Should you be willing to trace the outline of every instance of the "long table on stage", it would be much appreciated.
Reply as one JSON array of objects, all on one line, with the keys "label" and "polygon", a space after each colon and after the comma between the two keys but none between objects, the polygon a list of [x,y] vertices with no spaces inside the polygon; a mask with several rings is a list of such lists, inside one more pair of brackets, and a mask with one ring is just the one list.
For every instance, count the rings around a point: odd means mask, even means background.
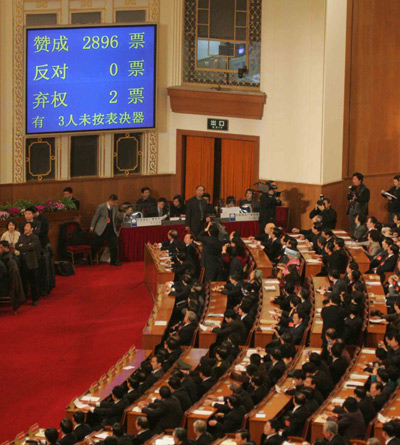
[{"label": "long table on stage", "polygon": [[[119,240],[119,246],[120,260],[129,262],[136,261],[143,261],[144,257],[144,251],[143,246],[149,242],[152,244],[162,242],[167,240],[167,235],[169,230],[174,229],[178,231],[179,238],[182,239],[185,233],[185,223],[183,219],[179,221],[163,221],[162,226],[130,227],[122,227],[120,231]],[[226,227],[228,234],[236,230],[240,231],[242,237],[254,236],[259,234],[259,221],[238,221],[232,222],[223,219],[219,221]],[[277,207],[277,225],[287,230],[289,209],[286,207]]]}]

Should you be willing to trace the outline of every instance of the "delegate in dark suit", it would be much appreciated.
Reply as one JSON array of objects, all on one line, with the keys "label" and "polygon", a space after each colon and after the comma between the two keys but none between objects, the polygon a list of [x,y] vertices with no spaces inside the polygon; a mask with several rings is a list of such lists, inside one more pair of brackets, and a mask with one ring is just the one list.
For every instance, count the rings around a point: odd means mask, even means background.
[{"label": "delegate in dark suit", "polygon": [[222,269],[222,248],[223,244],[218,238],[218,229],[214,226],[209,226],[209,231],[203,231],[198,234],[198,239],[203,243],[203,247],[201,259],[201,263],[202,267],[205,267],[204,281],[207,282],[216,280],[219,274]]},{"label": "delegate in dark suit", "polygon": [[78,441],[76,436],[73,431],[72,433],[64,435],[58,442],[61,445],[74,445]]},{"label": "delegate in dark suit", "polygon": [[41,253],[41,246],[39,238],[32,233],[32,226],[27,225],[25,229],[25,233],[21,235],[16,246],[16,250],[20,251],[20,269],[21,279],[25,295],[27,298],[29,286],[31,291],[32,300],[35,305],[37,303],[39,296],[38,275],[39,261]]},{"label": "delegate in dark suit", "polygon": [[115,195],[111,195],[109,201],[98,206],[92,220],[90,230],[96,234],[92,247],[91,253],[93,261],[97,253],[107,239],[110,252],[110,264],[115,265],[119,265],[118,254],[117,227],[119,222],[121,222],[123,214],[117,210],[117,198]]},{"label": "delegate in dark suit", "polygon": [[304,406],[300,406],[292,412],[287,421],[288,425],[284,430],[283,433],[285,437],[292,436],[300,436],[303,430],[304,425],[309,415],[308,409]]},{"label": "delegate in dark suit", "polygon": [[138,433],[138,434],[132,437],[132,445],[141,445],[148,441],[154,434],[152,430],[148,429]]},{"label": "delegate in dark suit", "polygon": [[91,427],[87,424],[80,424],[74,429],[74,433],[76,436],[77,437],[77,441],[82,441],[87,435],[91,433]]},{"label": "delegate in dark suit", "polygon": [[192,232],[196,235],[203,229],[204,224],[206,216],[207,204],[206,200],[202,198],[198,199],[195,195],[187,201],[186,206],[186,216],[185,223],[186,227],[189,227]]},{"label": "delegate in dark suit", "polygon": [[[166,398],[151,404],[149,406],[142,409],[143,413],[147,414],[154,423],[154,428],[151,428],[155,434],[159,434],[167,429],[171,429],[179,426],[183,412],[179,402],[174,396],[170,396]],[[164,387],[159,390],[161,391]]]},{"label": "delegate in dark suit", "polygon": [[358,409],[354,412],[347,412],[339,414],[337,424],[338,422],[339,431],[340,435],[344,438],[347,443],[350,443],[350,439],[363,439],[366,431],[366,428],[364,418],[360,410]]}]

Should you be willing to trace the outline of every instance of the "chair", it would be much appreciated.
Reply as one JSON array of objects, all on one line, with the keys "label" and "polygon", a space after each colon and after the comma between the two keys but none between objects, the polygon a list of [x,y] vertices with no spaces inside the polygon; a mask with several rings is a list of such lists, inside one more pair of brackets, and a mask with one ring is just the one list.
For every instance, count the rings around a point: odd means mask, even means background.
[{"label": "chair", "polygon": [[[92,264],[91,248],[92,247],[87,244],[83,244],[79,245],[68,245],[66,246],[66,250],[67,254],[71,256],[72,262],[73,266],[74,265],[75,259],[75,255],[82,254],[88,254],[89,259]],[[68,223],[68,224],[66,232],[66,238],[67,240],[71,237],[73,233],[79,229],[79,225],[75,222]]]}]

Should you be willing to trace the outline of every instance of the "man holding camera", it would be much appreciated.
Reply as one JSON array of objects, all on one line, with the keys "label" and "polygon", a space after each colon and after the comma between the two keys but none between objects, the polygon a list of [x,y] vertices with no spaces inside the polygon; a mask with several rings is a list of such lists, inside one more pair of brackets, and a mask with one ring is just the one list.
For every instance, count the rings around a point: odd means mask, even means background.
[{"label": "man holding camera", "polygon": [[276,207],[282,204],[279,198],[281,192],[276,192],[277,187],[275,183],[271,181],[267,181],[267,185],[269,189],[268,192],[262,191],[260,198],[260,212],[259,216],[260,234],[264,234],[264,229],[266,224],[271,222],[276,224]]},{"label": "man holding camera", "polygon": [[347,196],[349,203],[347,214],[349,215],[349,228],[350,236],[354,238],[355,223],[355,219],[356,215],[367,216],[368,214],[368,203],[370,199],[370,190],[364,185],[363,181],[364,177],[363,174],[357,172],[352,175],[352,184],[349,188],[349,192]]},{"label": "man holding camera", "polygon": [[321,215],[322,219],[322,226],[331,230],[335,229],[337,220],[337,212],[332,208],[330,200],[326,198],[321,194],[319,199],[316,204],[315,208],[311,211],[309,215],[310,219],[313,219],[317,215]]}]

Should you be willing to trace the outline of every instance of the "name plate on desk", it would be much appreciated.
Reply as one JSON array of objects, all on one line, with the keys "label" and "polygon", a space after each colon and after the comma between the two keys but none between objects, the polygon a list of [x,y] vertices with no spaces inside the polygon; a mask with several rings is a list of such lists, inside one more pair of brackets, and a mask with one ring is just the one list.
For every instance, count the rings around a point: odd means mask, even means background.
[{"label": "name plate on desk", "polygon": [[258,221],[259,219],[259,213],[240,213],[235,215],[235,220],[238,221]]},{"label": "name plate on desk", "polygon": [[156,218],[147,218],[132,220],[131,227],[137,227],[156,226],[161,226],[162,222],[163,219],[159,217],[154,217]]}]

